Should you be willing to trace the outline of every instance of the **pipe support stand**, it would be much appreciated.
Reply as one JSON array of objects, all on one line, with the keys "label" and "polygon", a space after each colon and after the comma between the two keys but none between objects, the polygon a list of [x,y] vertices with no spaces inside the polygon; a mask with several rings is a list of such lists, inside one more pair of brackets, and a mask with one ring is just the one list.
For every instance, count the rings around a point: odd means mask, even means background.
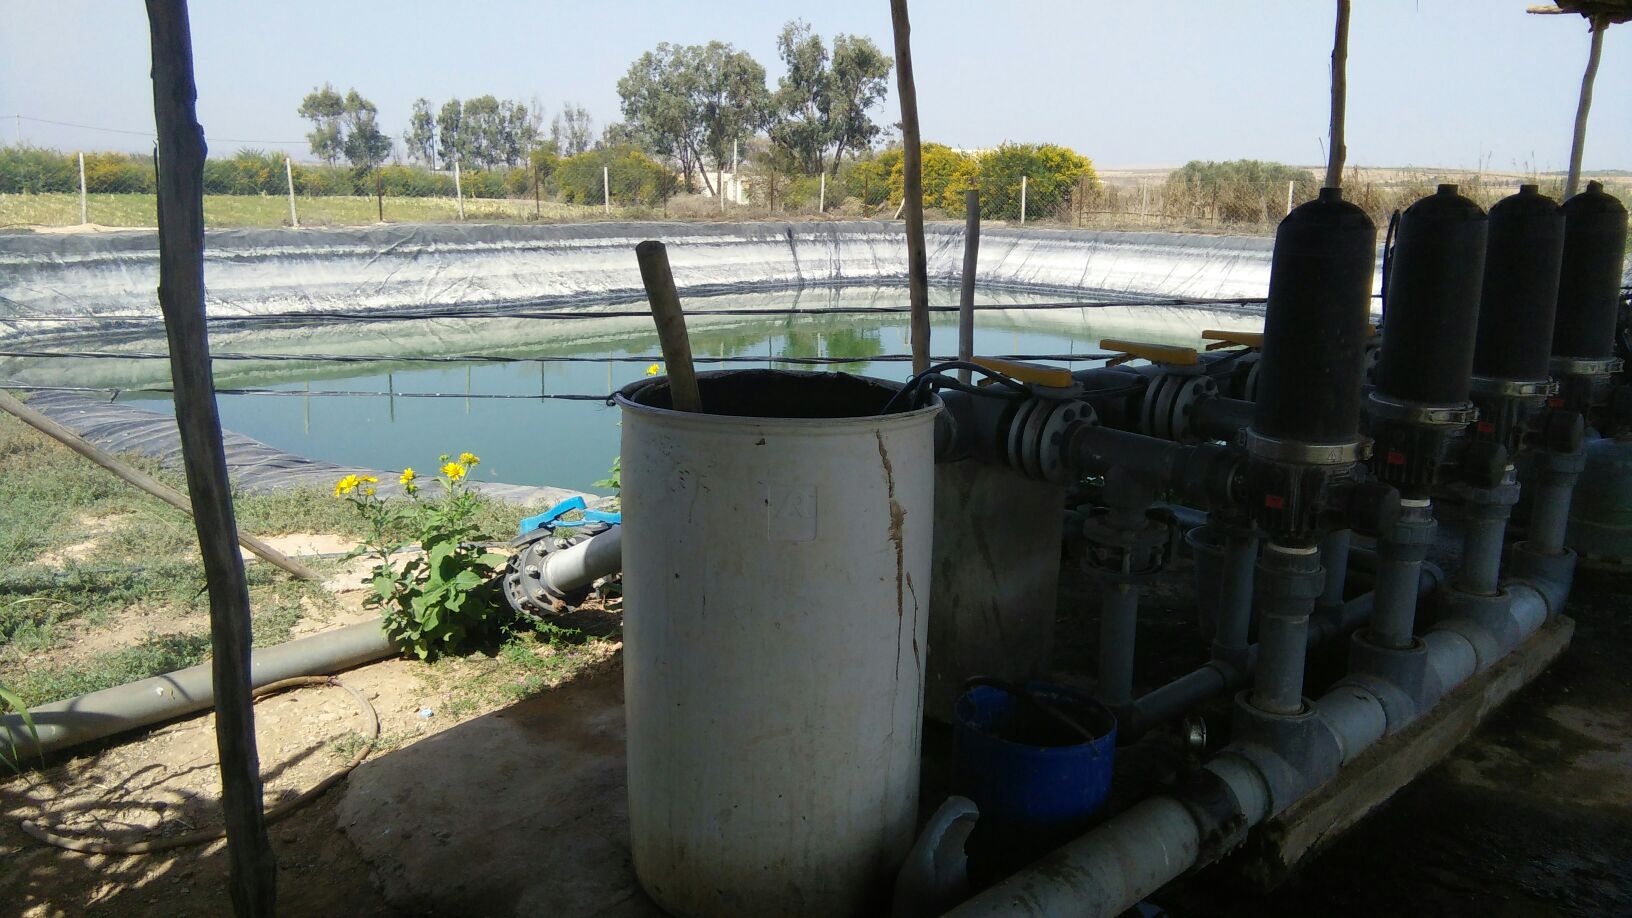
[{"label": "pipe support stand", "polygon": [[1308,641],[1309,620],[1323,588],[1324,574],[1318,549],[1289,548],[1272,542],[1265,546],[1258,563],[1258,585],[1262,596],[1259,631],[1260,652],[1251,703],[1264,713],[1282,716],[1297,715],[1306,710],[1302,693]]}]

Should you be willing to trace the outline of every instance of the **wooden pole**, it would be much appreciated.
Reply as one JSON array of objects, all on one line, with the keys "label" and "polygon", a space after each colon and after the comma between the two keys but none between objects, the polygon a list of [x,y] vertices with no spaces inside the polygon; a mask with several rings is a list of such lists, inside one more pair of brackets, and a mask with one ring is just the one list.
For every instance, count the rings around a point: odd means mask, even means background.
[{"label": "wooden pole", "polygon": [[664,244],[654,240],[646,240],[636,246],[637,261],[653,314],[670,385],[672,405],[676,411],[702,412],[702,404],[685,320]]},{"label": "wooden pole", "polygon": [[1023,174],[1020,193],[1020,214],[1019,221],[1022,226],[1026,221],[1027,199],[1028,193],[1029,176]]},{"label": "wooden pole", "polygon": [[820,175],[819,198],[819,203],[818,210],[819,214],[825,214],[825,199],[826,173],[825,171]]},{"label": "wooden pole", "polygon": [[285,161],[286,169],[286,179],[288,190],[290,207],[291,223],[291,227],[299,227],[296,205],[295,191],[292,176],[292,163],[287,156]]},{"label": "wooden pole", "polygon": [[603,165],[603,197],[605,213],[610,215],[610,205],[609,168]]},{"label": "wooden pole", "polygon": [[1331,98],[1329,156],[1325,187],[1339,188],[1346,157],[1346,147],[1344,141],[1344,131],[1346,112],[1346,64],[1348,44],[1351,0],[1337,0],[1337,13],[1331,65]]},{"label": "wooden pole", "polygon": [[915,375],[929,368],[930,328],[927,298],[927,260],[925,244],[922,189],[920,136],[910,46],[910,22],[906,0],[891,0],[891,9],[901,113],[904,179],[904,208],[906,216],[912,363]]},{"label": "wooden pole", "polygon": [[[94,462],[129,484],[192,516],[192,507],[186,496],[80,437],[74,432],[8,394],[0,391],[0,408]],[[315,571],[287,557],[255,537],[240,531],[237,535],[238,541],[244,548],[300,579],[316,581],[322,579]]]},{"label": "wooden pole", "polygon": [[1567,200],[1578,192],[1588,118],[1592,100],[1593,87],[1600,60],[1603,38],[1608,22],[1602,18],[1589,20],[1592,28],[1588,63],[1583,75],[1574,125],[1569,169],[1564,195]]},{"label": "wooden pole", "polygon": [[465,220],[465,211],[463,201],[460,166],[459,161],[455,160],[453,169],[456,191],[456,196],[458,215],[460,221]]},{"label": "wooden pole", "polygon": [[80,201],[81,219],[81,225],[88,224],[87,194],[84,159],[83,152],[78,152],[78,166]]},{"label": "wooden pole", "polygon": [[[966,219],[963,262],[960,289],[960,304],[958,334],[958,360],[967,362],[973,359],[974,319],[974,304],[980,229],[980,211],[979,192],[973,188],[965,191]],[[960,381],[966,384],[971,381],[971,371],[965,367],[958,371]]]},{"label": "wooden pole", "polygon": [[213,683],[225,829],[228,843],[229,891],[235,913],[242,918],[275,916],[277,866],[266,832],[250,684],[251,628],[249,600],[243,561],[237,549],[237,531],[214,388],[204,309],[203,169],[207,153],[203,130],[196,120],[196,90],[187,0],[146,0],[152,47],[152,75],[159,156],[157,211],[159,250],[159,298],[169,343],[176,415],[210,601]]}]

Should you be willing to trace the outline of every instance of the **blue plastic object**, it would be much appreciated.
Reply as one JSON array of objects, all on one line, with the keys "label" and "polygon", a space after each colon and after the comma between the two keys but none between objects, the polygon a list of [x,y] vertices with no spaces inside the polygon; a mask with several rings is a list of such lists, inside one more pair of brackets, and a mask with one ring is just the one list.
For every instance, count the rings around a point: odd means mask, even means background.
[{"label": "blue plastic object", "polygon": [[[518,529],[518,536],[525,535],[541,528],[553,529],[561,527],[575,527],[590,523],[605,523],[611,525],[621,525],[621,513],[587,509],[586,501],[580,496],[574,496],[559,503],[540,514],[521,520]],[[582,512],[582,518],[564,522],[559,518],[574,510]]]},{"label": "blue plastic object", "polygon": [[977,684],[960,697],[954,709],[953,793],[971,798],[981,814],[969,844],[971,868],[982,873],[1002,873],[1077,835],[1089,825],[1109,794],[1115,756],[1116,722],[1111,712],[1085,692],[1059,685],[1031,683],[1020,689],[1088,730],[1095,738],[1088,742],[1047,712],[1003,687]]}]

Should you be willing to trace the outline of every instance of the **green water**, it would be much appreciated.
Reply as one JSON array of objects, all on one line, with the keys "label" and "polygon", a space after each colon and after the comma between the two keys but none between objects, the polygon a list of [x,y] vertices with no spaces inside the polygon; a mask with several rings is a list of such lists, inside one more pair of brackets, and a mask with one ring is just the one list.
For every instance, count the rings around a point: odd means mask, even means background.
[{"label": "green water", "polygon": [[[218,388],[272,388],[291,395],[220,395],[223,426],[290,452],[332,462],[388,470],[433,467],[438,454],[472,451],[483,458],[479,478],[590,490],[619,452],[618,411],[602,403],[481,396],[605,395],[645,375],[649,362],[607,359],[659,353],[649,318],[605,318],[565,321],[515,319],[409,320],[369,324],[212,332],[214,353],[391,355],[389,363],[220,360],[216,366]],[[909,376],[909,364],[872,359],[910,351],[905,315],[869,316],[822,314],[823,307],[904,307],[903,289],[848,288],[688,299],[687,309],[797,308],[811,313],[785,316],[696,316],[689,324],[699,368],[792,367],[782,359],[813,356],[855,358],[836,369],[893,379]],[[1110,309],[1022,310],[977,313],[976,354],[1096,354],[1102,336],[1194,345],[1203,327],[1253,327],[1253,319],[1154,306]],[[45,384],[136,388],[168,385],[167,366],[160,360],[58,360],[6,366],[7,376]],[[430,355],[590,358],[586,363],[416,363],[411,358]],[[940,313],[932,323],[932,354],[956,353],[956,318]],[[168,395],[124,394],[118,398],[154,410],[171,411]],[[996,293],[983,301],[1013,304],[1055,302],[1059,299]],[[162,350],[162,341],[123,341],[118,347],[139,351]],[[932,305],[955,304],[955,291],[935,290]],[[712,364],[717,357],[759,358],[747,363]],[[1100,361],[1074,358],[1063,362],[1078,369]],[[411,397],[407,393],[436,393],[447,397]]]}]

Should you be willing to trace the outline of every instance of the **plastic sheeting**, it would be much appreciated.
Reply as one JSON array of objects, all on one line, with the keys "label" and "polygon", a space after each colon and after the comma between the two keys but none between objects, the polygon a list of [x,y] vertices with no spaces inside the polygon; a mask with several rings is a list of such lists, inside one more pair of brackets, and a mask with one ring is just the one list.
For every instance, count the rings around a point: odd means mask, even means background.
[{"label": "plastic sheeting", "polygon": [[[513,305],[558,308],[640,299],[642,292],[633,246],[648,237],[666,241],[677,284],[688,296],[808,286],[869,285],[905,279],[905,229],[894,222],[853,221],[782,224],[603,223],[575,225],[385,225],[363,228],[217,230],[206,239],[207,308],[212,316],[254,316],[275,313],[488,309]],[[982,232],[979,284],[983,287],[1080,297],[1089,292],[1187,298],[1261,297],[1266,293],[1272,239],[1256,237],[994,228]],[[157,239],[152,230],[98,234],[0,235],[0,328],[26,334],[109,328],[112,323],[87,323],[86,318],[119,315],[157,316]],[[927,226],[929,271],[932,281],[955,283],[961,270],[963,231],[959,223]],[[64,316],[66,323],[7,323],[6,316]]]},{"label": "plastic sheeting", "polygon": [[[173,417],[118,403],[110,403],[64,392],[39,392],[28,399],[29,406],[73,430],[92,443],[115,454],[136,454],[155,458],[168,468],[182,467],[180,436]],[[271,492],[301,488],[328,489],[345,474],[372,475],[380,479],[379,491],[386,496],[399,496],[398,472],[336,465],[291,454],[238,433],[222,432],[230,480],[236,491]],[[572,490],[477,481],[472,485],[488,497],[526,506],[552,504],[580,494]]]}]

